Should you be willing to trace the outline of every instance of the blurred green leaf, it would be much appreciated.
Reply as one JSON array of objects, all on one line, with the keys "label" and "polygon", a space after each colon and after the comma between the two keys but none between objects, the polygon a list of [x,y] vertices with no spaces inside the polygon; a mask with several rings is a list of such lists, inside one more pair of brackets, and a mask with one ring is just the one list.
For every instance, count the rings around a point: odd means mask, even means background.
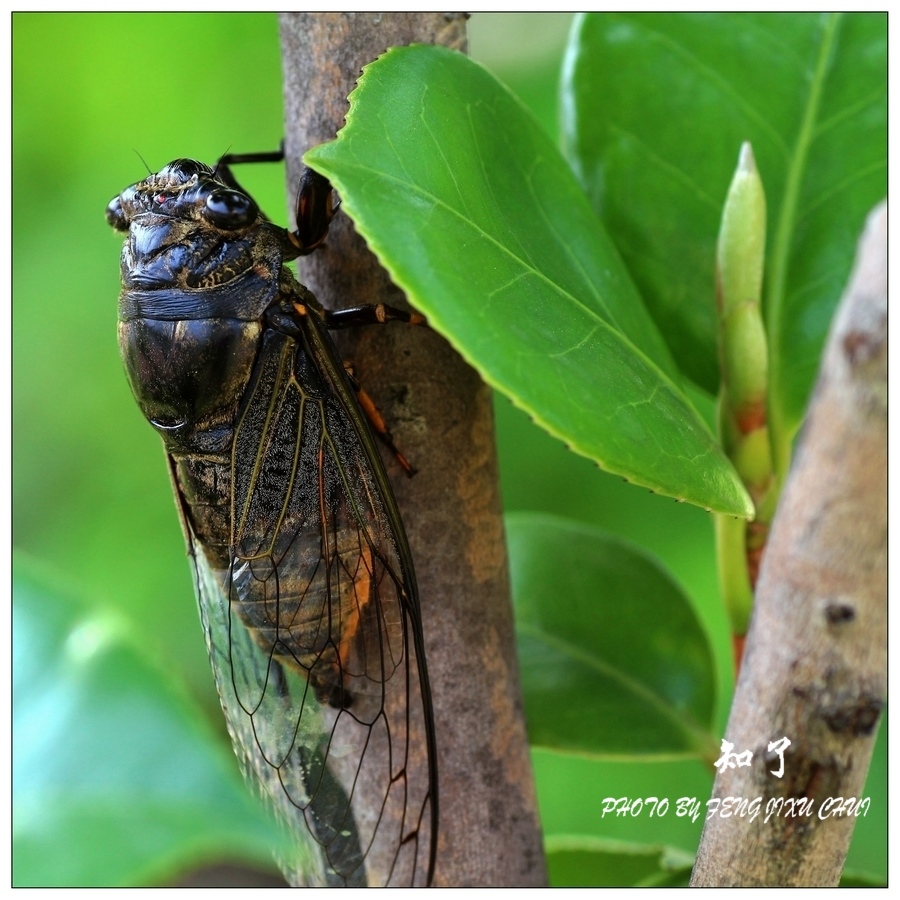
[{"label": "blurred green leaf", "polygon": [[[191,578],[160,441],[137,408],[126,381],[117,349],[116,324],[122,238],[108,226],[103,211],[112,196],[147,173],[136,149],[155,170],[174,158],[189,156],[212,162],[228,148],[258,150],[277,148],[283,129],[277,17],[273,14],[41,13],[12,15],[12,243],[13,539],[16,546],[63,572],[92,606],[119,611],[171,672],[178,672],[210,712],[219,709],[198,619]],[[283,166],[258,166],[241,169],[241,179],[275,220],[285,221],[287,209]],[[223,72],[240,72],[224,86]]]},{"label": "blurred green leaf", "polygon": [[557,140],[559,77],[564,51],[574,16],[571,12],[549,13],[523,13],[512,15],[506,12],[480,13],[472,14],[467,24],[468,52],[471,58],[483,65],[512,90],[540,123],[542,127],[553,140]]},{"label": "blurred green leaf", "polygon": [[636,844],[581,835],[573,836],[557,835],[546,839],[545,846],[550,884],[555,887],[593,887],[657,886],[661,880],[671,884],[687,885],[693,865],[693,858],[675,848],[657,845]]},{"label": "blurred green leaf", "polygon": [[564,74],[563,133],[568,157],[612,235],[683,371],[712,393],[718,388],[714,306],[715,243],[723,203],[741,142],[750,140],[765,186],[769,213],[766,314],[770,340],[774,411],[790,436],[803,414],[829,323],[850,269],[858,235],[868,211],[886,194],[886,114],[887,14],[588,14],[578,18],[572,32]]},{"label": "blurred green leaf", "polygon": [[615,758],[668,758],[691,756],[715,759],[718,743],[711,733],[715,695],[715,675],[711,647],[690,603],[676,583],[646,554],[589,526],[546,515],[513,514],[506,519],[518,647],[530,743],[555,750]]},{"label": "blurred green leaf", "polygon": [[352,97],[346,124],[336,141],[308,152],[305,160],[330,178],[342,196],[344,208],[396,282],[428,318],[484,376],[551,433],[608,470],[664,494],[735,515],[748,516],[750,499],[696,411],[682,392],[664,342],[645,311],[615,251],[558,151],[520,103],[482,68],[444,48],[415,46],[393,49],[366,68]]},{"label": "blurred green leaf", "polygon": [[233,854],[265,863],[280,839],[278,829],[250,795],[226,746],[204,723],[203,713],[172,688],[167,678],[125,637],[125,622],[108,614],[86,613],[52,586],[18,564],[13,582],[14,678],[13,882],[17,886],[106,886],[158,881],[196,862]]},{"label": "blurred green leaf", "polygon": [[874,874],[851,870],[844,869],[841,876],[839,887],[887,887],[887,882],[886,878]]}]

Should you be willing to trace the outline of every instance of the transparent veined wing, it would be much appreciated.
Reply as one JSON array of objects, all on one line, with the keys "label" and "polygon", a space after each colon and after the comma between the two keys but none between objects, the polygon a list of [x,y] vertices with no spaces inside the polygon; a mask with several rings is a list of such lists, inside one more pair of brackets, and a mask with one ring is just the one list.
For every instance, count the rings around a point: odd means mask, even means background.
[{"label": "transparent veined wing", "polygon": [[226,552],[191,538],[201,616],[217,685],[233,742],[247,777],[272,803],[297,840],[293,858],[280,861],[294,883],[314,885],[424,885],[431,882],[436,842],[437,794],[433,725],[415,580],[406,540],[376,447],[318,313],[303,309],[296,333],[265,332],[234,439],[231,472],[231,540]]}]

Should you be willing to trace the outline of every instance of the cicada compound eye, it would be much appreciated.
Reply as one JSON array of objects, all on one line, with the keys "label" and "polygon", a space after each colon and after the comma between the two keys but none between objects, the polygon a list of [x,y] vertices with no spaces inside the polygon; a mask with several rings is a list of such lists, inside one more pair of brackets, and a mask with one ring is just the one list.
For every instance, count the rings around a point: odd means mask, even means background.
[{"label": "cicada compound eye", "polygon": [[116,231],[123,232],[128,231],[128,224],[122,206],[120,197],[118,195],[111,200],[106,209],[106,218],[108,222]]},{"label": "cicada compound eye", "polygon": [[224,188],[216,190],[209,194],[206,200],[206,218],[212,224],[220,228],[228,230],[235,230],[248,226],[254,222],[258,214],[258,209],[253,199],[238,191]]}]

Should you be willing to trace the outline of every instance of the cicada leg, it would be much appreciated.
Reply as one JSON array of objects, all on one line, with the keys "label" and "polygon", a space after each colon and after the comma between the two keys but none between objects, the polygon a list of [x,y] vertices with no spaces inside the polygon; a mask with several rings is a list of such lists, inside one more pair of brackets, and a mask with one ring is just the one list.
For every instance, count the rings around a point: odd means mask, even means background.
[{"label": "cicada leg", "polygon": [[355,368],[351,362],[343,360],[343,366],[354,389],[360,406],[378,438],[388,447],[407,476],[412,477],[417,471],[396,446],[387,425],[386,421],[371,397],[361,386],[355,375]]},{"label": "cicada leg", "polygon": [[215,174],[218,179],[230,187],[250,196],[237,180],[231,168],[231,165],[254,162],[281,162],[284,158],[282,149],[270,152],[247,154],[226,154],[219,158],[215,167]]},{"label": "cicada leg", "polygon": [[[325,310],[324,315],[327,328],[335,329],[386,323],[397,321],[419,326],[427,327],[427,322],[422,315],[385,304],[362,305],[340,310]],[[417,471],[396,446],[384,418],[370,396],[361,386],[355,375],[353,364],[344,360],[344,366],[361,406],[378,438],[388,447],[401,467],[410,478]]]},{"label": "cicada leg", "polygon": [[397,321],[403,322],[413,325],[427,327],[427,322],[422,315],[382,303],[362,305],[340,310],[324,310],[325,322],[328,328],[333,329],[379,324]]},{"label": "cicada leg", "polygon": [[[295,231],[286,233],[297,256],[309,254],[323,243],[327,235],[330,223],[340,204],[335,202],[333,188],[326,178],[308,167],[304,167],[298,191],[295,213],[297,226]],[[277,151],[243,154],[225,154],[218,161],[216,171],[221,180],[232,187],[245,193],[236,180],[229,166],[236,164],[266,162],[280,162],[284,160],[283,144]]]}]

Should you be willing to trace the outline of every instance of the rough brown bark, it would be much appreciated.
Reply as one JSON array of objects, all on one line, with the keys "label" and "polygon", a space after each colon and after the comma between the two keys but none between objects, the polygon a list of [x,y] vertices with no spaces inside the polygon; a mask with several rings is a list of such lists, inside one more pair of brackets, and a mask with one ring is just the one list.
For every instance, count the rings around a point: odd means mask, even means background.
[{"label": "rough brown bark", "polygon": [[[876,733],[886,695],[887,360],[886,337],[887,208],[883,203],[869,218],[851,279],[835,318],[802,439],[775,518],[760,577],[746,651],[726,736],[736,751],[753,750],[752,766],[719,771],[713,797],[762,798],[759,816],[715,816],[706,823],[691,884],[702,886],[821,886],[838,884],[856,817],[826,815],[831,798],[861,798]],[[767,745],[785,736],[790,739],[781,779],[769,773],[779,764]]]},{"label": "rough brown bark", "polygon": [[[435,707],[440,781],[440,822],[436,885],[532,885],[545,883],[546,875],[526,738],[515,649],[497,471],[490,391],[440,336],[427,330],[394,325],[337,335],[346,358],[354,360],[360,380],[384,413],[399,446],[419,472],[407,480],[393,460],[387,462],[415,561],[421,598],[428,664]],[[415,42],[435,42],[465,49],[465,18],[459,14],[297,14],[281,16],[281,35],[284,64],[288,182],[295,192],[301,170],[300,156],[308,148],[333,137],[343,123],[349,96],[362,67],[390,47]],[[379,301],[405,307],[405,297],[390,281],[345,215],[334,220],[326,245],[302,263],[301,280],[331,309]]]}]

